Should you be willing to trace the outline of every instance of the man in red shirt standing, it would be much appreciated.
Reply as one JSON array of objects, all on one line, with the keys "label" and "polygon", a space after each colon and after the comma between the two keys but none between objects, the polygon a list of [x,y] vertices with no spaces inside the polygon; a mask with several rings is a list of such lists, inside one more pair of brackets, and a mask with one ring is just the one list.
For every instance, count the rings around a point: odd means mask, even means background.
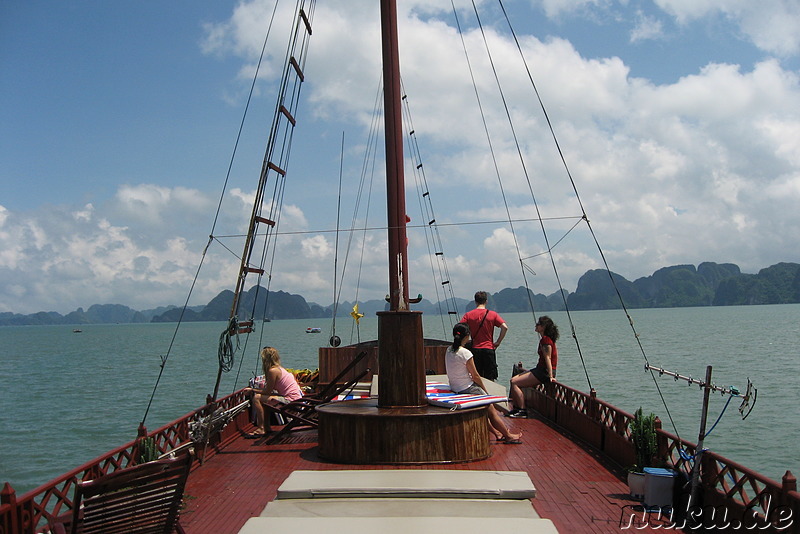
[{"label": "man in red shirt standing", "polygon": [[[464,314],[460,321],[469,325],[470,333],[472,340],[472,347],[468,350],[472,352],[475,365],[480,376],[492,380],[496,380],[498,376],[495,349],[500,345],[508,330],[508,326],[499,314],[486,308],[488,297],[486,291],[477,291],[474,297],[476,308]],[[494,328],[500,328],[498,339],[494,341]]]}]

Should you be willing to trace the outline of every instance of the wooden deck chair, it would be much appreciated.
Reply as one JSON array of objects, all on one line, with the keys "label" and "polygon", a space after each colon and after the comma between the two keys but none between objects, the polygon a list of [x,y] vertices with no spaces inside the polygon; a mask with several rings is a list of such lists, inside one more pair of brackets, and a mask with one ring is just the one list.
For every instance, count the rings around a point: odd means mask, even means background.
[{"label": "wooden deck chair", "polygon": [[[357,365],[368,355],[367,351],[361,351],[352,361],[347,364],[335,378],[317,393],[306,395],[302,398],[313,402],[324,403],[329,402],[344,391],[349,389],[369,372],[369,368],[365,372],[359,373],[359,376],[354,380],[345,380],[345,377],[354,370]],[[344,385],[340,382],[344,381]]]},{"label": "wooden deck chair", "polygon": [[[179,457],[153,461],[118,470],[93,480],[79,482],[76,487],[70,530],[71,534],[90,534],[94,533],[115,534],[148,533],[157,534],[185,533],[178,520],[184,491],[194,455],[189,453]],[[56,534],[66,532],[63,525],[56,524],[53,530]]]},{"label": "wooden deck chair", "polygon": [[361,360],[366,357],[368,352],[364,351],[358,354],[325,388],[318,393],[306,396],[279,407],[264,405],[266,412],[273,412],[282,416],[287,423],[280,430],[270,436],[266,443],[273,443],[290,431],[318,427],[316,407],[332,401],[345,392],[351,389],[372,370],[367,368],[358,373],[350,379],[342,383],[338,383],[352,371]]},{"label": "wooden deck chair", "polygon": [[[311,407],[336,400],[337,397],[350,389],[370,372],[370,368],[366,368],[355,377],[345,381],[345,377],[352,372],[361,361],[365,359],[367,355],[367,351],[362,351],[350,362],[327,384],[318,392],[306,394],[300,399],[283,406],[288,407],[295,404],[290,411],[295,413],[301,420],[304,415]],[[281,414],[281,410],[273,406],[265,405],[265,409],[269,412]]]},{"label": "wooden deck chair", "polygon": [[350,389],[372,370],[367,368],[347,382],[334,389],[327,400],[320,398],[302,398],[279,407],[265,405],[266,411],[273,411],[279,414],[287,421],[285,425],[275,433],[271,435],[267,441],[270,444],[275,442],[290,431],[312,428],[318,428],[318,418],[316,408],[321,405],[331,401],[344,392]]}]

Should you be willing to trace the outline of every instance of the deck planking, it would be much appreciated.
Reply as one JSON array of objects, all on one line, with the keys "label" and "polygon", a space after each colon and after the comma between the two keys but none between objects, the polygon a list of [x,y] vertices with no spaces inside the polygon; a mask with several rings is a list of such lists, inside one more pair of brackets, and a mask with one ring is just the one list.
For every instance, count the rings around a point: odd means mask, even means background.
[{"label": "deck planking", "polygon": [[508,420],[513,427],[523,432],[523,445],[492,443],[492,457],[485,460],[458,464],[419,466],[386,466],[335,464],[317,458],[317,430],[298,431],[285,436],[280,443],[267,445],[264,440],[236,440],[190,475],[186,490],[186,506],[181,516],[181,523],[188,534],[213,534],[236,533],[250,517],[259,515],[268,502],[274,499],[281,483],[293,470],[378,469],[429,468],[434,469],[510,470],[527,472],[537,489],[537,497],[531,501],[541,517],[551,519],[560,532],[604,533],[620,531],[619,523],[624,506],[637,503],[629,497],[624,471],[591,448],[578,442],[544,420],[534,417],[529,419]]}]

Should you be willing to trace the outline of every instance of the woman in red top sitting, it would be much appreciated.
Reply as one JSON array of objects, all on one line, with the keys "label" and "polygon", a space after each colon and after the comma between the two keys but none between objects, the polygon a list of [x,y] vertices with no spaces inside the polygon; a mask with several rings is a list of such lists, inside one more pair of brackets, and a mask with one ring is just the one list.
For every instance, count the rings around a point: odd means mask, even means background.
[{"label": "woman in red top sitting", "polygon": [[541,316],[535,326],[535,330],[540,336],[538,351],[539,358],[536,367],[526,372],[517,375],[511,378],[510,395],[514,409],[509,413],[507,417],[518,418],[527,417],[527,412],[525,408],[522,387],[531,387],[541,384],[547,384],[555,380],[558,357],[556,342],[559,337],[559,331],[552,319],[547,316]]}]

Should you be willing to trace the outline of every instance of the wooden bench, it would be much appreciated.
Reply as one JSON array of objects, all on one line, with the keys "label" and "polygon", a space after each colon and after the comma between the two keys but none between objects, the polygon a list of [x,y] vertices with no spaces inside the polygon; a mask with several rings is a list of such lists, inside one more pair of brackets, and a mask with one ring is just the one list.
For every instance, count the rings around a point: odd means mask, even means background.
[{"label": "wooden bench", "polygon": [[[78,482],[75,491],[72,518],[69,525],[69,532],[87,534],[97,533],[110,534],[126,534],[139,532],[171,534],[176,531],[180,533],[184,532],[178,521],[184,490],[193,459],[192,454],[188,453],[179,457],[153,461],[118,470],[92,480]],[[65,524],[57,523],[51,528],[55,534],[67,534]]]}]

